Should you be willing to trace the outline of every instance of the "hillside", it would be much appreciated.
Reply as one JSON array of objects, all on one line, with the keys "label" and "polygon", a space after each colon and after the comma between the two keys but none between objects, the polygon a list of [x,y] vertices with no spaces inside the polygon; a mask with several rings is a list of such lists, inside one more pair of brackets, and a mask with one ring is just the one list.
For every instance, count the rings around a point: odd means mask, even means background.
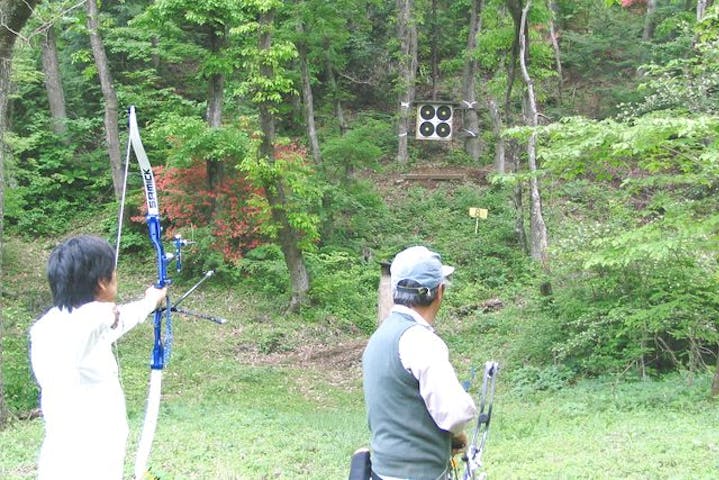
[{"label": "hillside", "polygon": [[[719,412],[706,396],[710,375],[695,375],[690,385],[681,375],[640,382],[612,377],[576,381],[560,366],[517,365],[521,348],[533,346],[516,335],[538,311],[525,315],[536,285],[530,266],[513,255],[508,192],[486,185],[482,170],[419,165],[406,171],[378,172],[368,176],[387,200],[390,217],[383,220],[388,236],[372,240],[377,256],[362,261],[360,248],[352,252],[356,259],[340,258],[351,279],[359,270],[371,273],[356,286],[363,294],[355,305],[373,318],[379,262],[400,243],[424,240],[444,252],[459,269],[437,328],[449,345],[460,379],[491,357],[501,362],[491,439],[484,459],[492,478],[582,479],[713,478],[717,445],[709,425],[716,423]],[[284,316],[277,298],[248,287],[258,282],[242,283],[221,276],[199,289],[185,307],[227,317],[226,326],[176,315],[173,355],[165,371],[161,412],[150,465],[164,479],[309,479],[344,478],[351,452],[368,441],[361,391],[360,356],[368,335],[326,304],[314,305],[306,316]],[[25,412],[35,405],[25,350],[27,325],[48,303],[42,270],[47,251],[53,243],[8,238],[4,260],[7,274],[3,313],[6,322],[4,372],[11,397]],[[151,341],[150,325],[143,325],[120,343],[118,352],[132,430],[128,458],[129,471],[147,396],[148,357]],[[1,434],[0,476],[12,480],[33,479],[35,457],[41,437],[41,420],[17,421]],[[145,286],[152,269],[140,253],[121,260],[122,298],[130,298]],[[477,234],[465,207],[479,204],[490,207],[490,215]],[[451,174],[466,178],[407,180],[406,174],[443,175]],[[180,277],[174,291],[184,291],[194,280]],[[400,235],[389,227],[396,224],[410,234]],[[347,291],[340,291],[336,301],[349,298]],[[348,277],[334,275],[332,279],[347,283]],[[498,302],[481,306],[489,298]]]}]

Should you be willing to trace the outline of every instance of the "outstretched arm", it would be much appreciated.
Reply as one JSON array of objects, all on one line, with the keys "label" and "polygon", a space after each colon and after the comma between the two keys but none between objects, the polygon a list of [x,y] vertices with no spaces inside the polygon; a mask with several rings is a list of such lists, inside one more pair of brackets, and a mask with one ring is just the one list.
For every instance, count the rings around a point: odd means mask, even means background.
[{"label": "outstretched arm", "polygon": [[111,341],[115,341],[138,324],[144,322],[148,315],[161,306],[167,294],[167,287],[161,289],[151,286],[145,291],[145,295],[143,299],[118,306],[115,309],[115,323],[111,331]]}]

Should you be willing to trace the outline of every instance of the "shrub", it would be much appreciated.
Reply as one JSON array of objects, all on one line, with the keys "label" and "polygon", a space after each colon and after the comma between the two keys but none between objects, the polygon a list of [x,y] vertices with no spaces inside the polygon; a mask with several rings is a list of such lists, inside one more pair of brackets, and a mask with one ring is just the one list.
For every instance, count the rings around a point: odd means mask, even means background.
[{"label": "shrub", "polygon": [[[105,203],[112,200],[111,182],[105,153],[101,151],[83,152],[80,146],[64,144],[63,139],[51,133],[44,118],[36,118],[31,127],[32,132],[24,137],[8,135],[8,143],[13,151],[16,160],[7,164],[7,184],[10,188],[5,189],[5,222],[9,232],[29,236],[47,236],[61,234],[67,230],[68,222],[68,211],[75,216],[84,215],[90,217],[102,209]],[[89,126],[72,124],[72,128],[89,128]]]},{"label": "shrub", "polygon": [[330,316],[339,320],[339,324],[352,325],[367,333],[371,333],[376,326],[377,312],[377,288],[379,281],[379,266],[372,262],[366,263],[359,254],[347,251],[330,249],[325,249],[316,253],[308,254],[307,258],[312,280],[312,287],[309,293],[312,303],[320,313],[317,315]]},{"label": "shrub", "polygon": [[29,358],[29,343],[27,335],[21,335],[17,332],[24,329],[30,314],[27,312],[13,307],[3,308],[3,325],[4,333],[2,337],[2,347],[3,357],[1,365],[5,400],[9,409],[16,412],[25,412],[38,407],[39,389],[31,373]]}]

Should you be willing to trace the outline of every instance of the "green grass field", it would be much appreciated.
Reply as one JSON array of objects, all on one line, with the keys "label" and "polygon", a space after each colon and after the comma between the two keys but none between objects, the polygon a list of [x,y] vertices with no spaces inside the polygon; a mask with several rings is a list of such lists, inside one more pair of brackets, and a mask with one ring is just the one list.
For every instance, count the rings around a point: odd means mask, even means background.
[{"label": "green grass field", "polygon": [[[360,357],[368,336],[330,317],[312,321],[279,314],[277,306],[264,303],[269,300],[244,293],[243,287],[209,282],[185,302],[185,308],[220,315],[230,320],[224,325],[176,315],[173,353],[164,373],[161,410],[150,458],[151,469],[163,480],[206,479],[346,479],[352,451],[369,443],[361,387]],[[499,360],[503,368],[498,375],[491,430],[484,459],[489,479],[637,479],[706,480],[719,478],[719,403],[709,397],[712,372],[691,376],[678,374],[644,381],[610,377],[569,384],[563,381],[528,382],[518,365],[504,365],[503,352],[512,338],[496,327],[500,319],[489,314],[456,318],[446,309],[436,327],[448,343],[460,380],[467,376],[471,363],[480,368],[488,358]],[[4,274],[14,281],[4,289],[16,299],[3,305],[3,380],[28,399],[34,396],[27,355],[27,329],[35,312],[49,301],[41,270],[41,250],[27,258],[37,259],[36,269],[17,261]],[[121,340],[118,351],[131,429],[127,455],[126,478],[130,478],[147,395],[152,329],[149,320]],[[14,420],[0,434],[0,480],[34,479],[35,463],[42,439],[42,419]],[[132,293],[143,292],[149,273],[130,263],[121,273],[121,300],[133,299]],[[14,258],[36,245],[10,244],[6,260]],[[192,281],[173,286],[173,292],[182,292]]]},{"label": "green grass field", "polygon": [[[232,320],[224,326],[176,317],[173,355],[165,371],[161,411],[150,460],[151,469],[163,479],[346,479],[350,454],[368,441],[361,388],[360,356],[366,337],[341,331],[329,325],[316,324],[302,327],[279,320],[240,321],[228,311],[221,312]],[[697,376],[691,380],[678,376],[642,382],[617,382],[611,379],[587,381],[552,391],[517,390],[500,371],[489,442],[483,459],[490,479],[719,479],[719,405],[708,398],[710,375]],[[148,323],[132,332],[118,347],[131,427],[126,478],[130,478],[147,389],[151,329]],[[34,467],[42,436],[42,421],[36,419],[28,421],[15,420],[0,435],[0,478],[8,480],[34,479]],[[286,338],[277,334],[284,331],[291,341],[268,344],[268,338]],[[206,305],[219,304],[202,294],[199,300]],[[253,305],[246,305],[242,318],[250,318]]]}]

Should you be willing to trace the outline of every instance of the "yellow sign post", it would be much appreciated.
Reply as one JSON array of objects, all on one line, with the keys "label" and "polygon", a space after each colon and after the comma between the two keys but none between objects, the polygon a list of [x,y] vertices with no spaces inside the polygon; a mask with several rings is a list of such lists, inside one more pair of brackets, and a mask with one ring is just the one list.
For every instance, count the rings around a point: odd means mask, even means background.
[{"label": "yellow sign post", "polygon": [[479,208],[475,207],[469,207],[469,215],[471,218],[475,218],[476,222],[475,223],[475,234],[478,234],[479,219],[486,219],[488,215],[488,209]]}]

